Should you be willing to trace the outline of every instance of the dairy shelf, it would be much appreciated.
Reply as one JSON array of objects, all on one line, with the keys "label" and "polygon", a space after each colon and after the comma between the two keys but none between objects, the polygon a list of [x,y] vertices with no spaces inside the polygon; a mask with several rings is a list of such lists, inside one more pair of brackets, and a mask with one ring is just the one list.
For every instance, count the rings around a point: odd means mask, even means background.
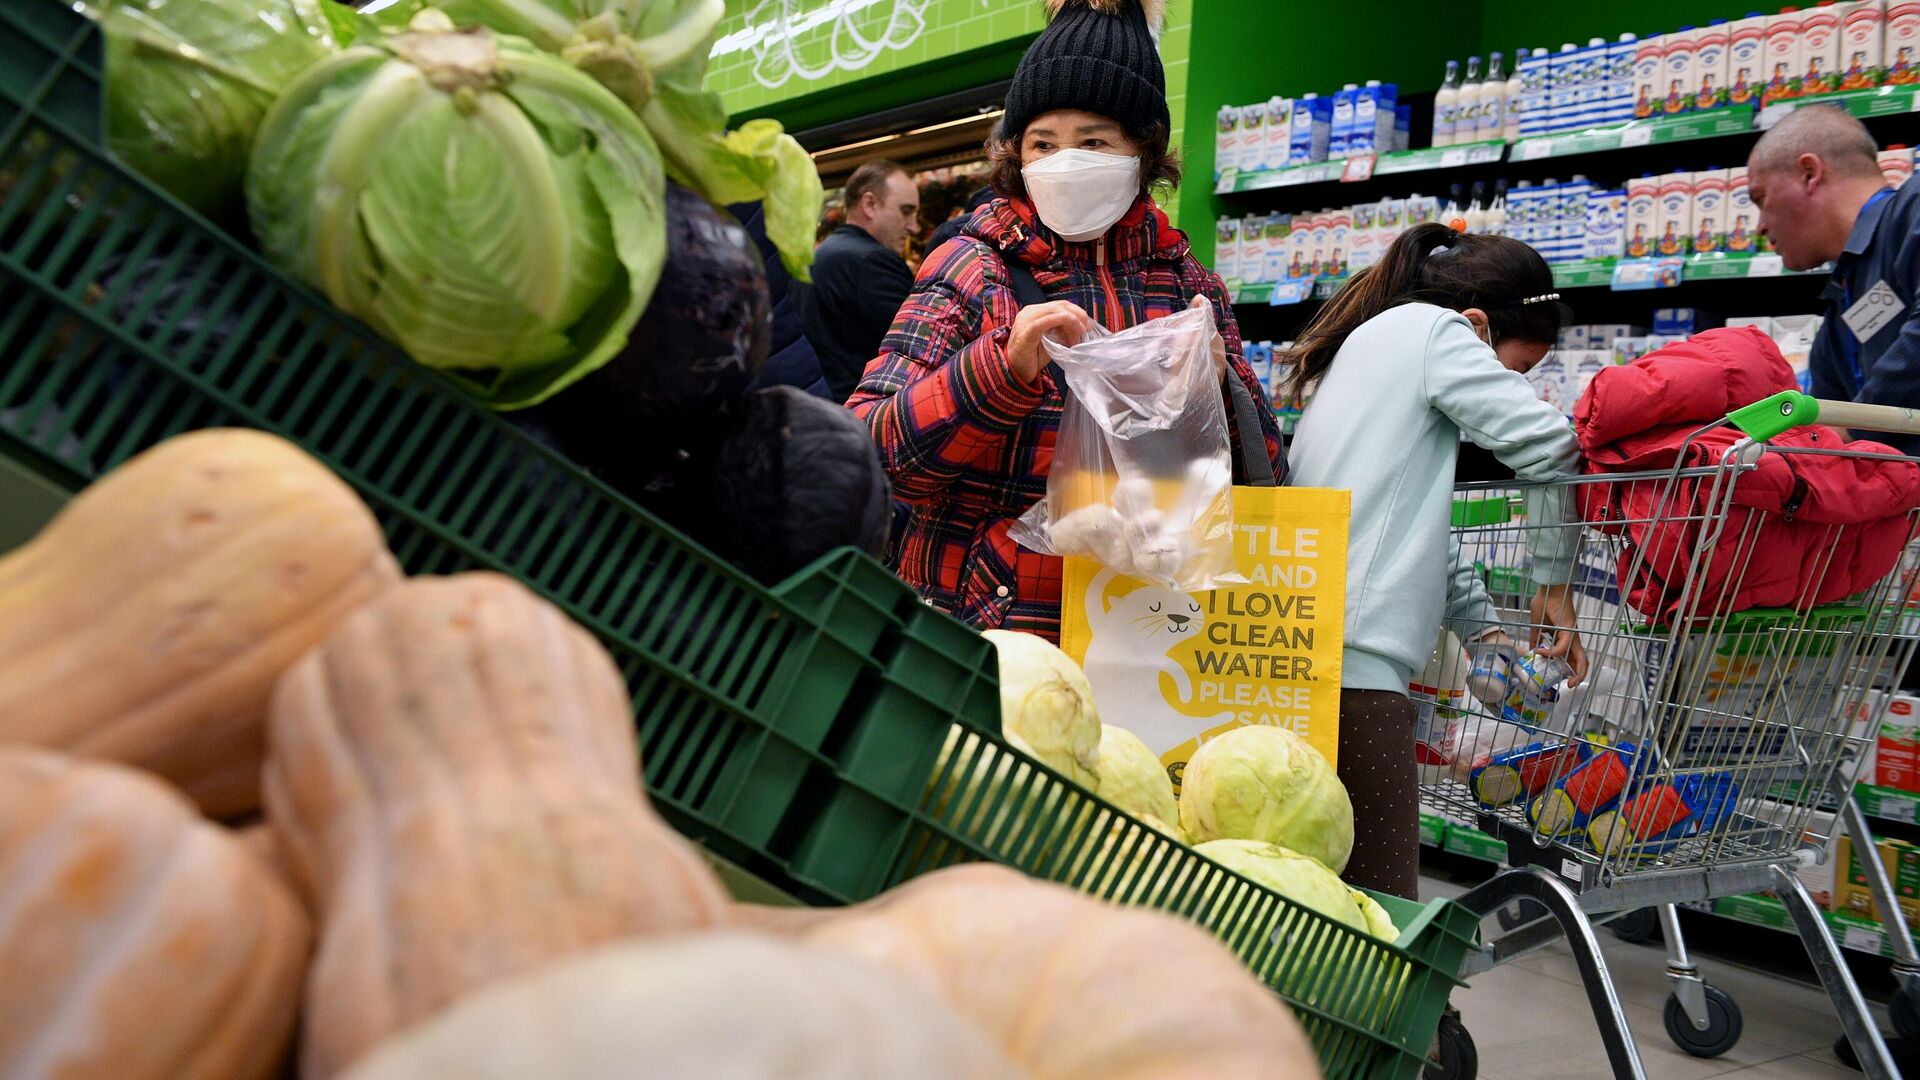
[{"label": "dairy shelf", "polygon": [[1751,104],[1633,121],[1624,124],[1525,138],[1512,145],[1507,160],[1521,162],[1629,149],[1749,133],[1754,129],[1755,111]]},{"label": "dairy shelf", "polygon": [[[1376,155],[1364,178],[1461,168],[1498,162],[1506,156],[1507,144],[1501,140],[1444,147],[1428,147]],[[1277,169],[1243,171],[1236,169],[1224,170],[1216,183],[1215,194],[1233,194],[1278,188],[1339,181],[1346,173],[1351,157]]]}]

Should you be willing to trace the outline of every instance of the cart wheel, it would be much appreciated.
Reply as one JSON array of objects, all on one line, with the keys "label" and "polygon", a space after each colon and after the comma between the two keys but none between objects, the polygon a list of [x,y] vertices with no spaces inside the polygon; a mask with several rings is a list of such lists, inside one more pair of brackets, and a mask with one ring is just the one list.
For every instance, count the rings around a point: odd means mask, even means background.
[{"label": "cart wheel", "polygon": [[1920,1036],[1920,986],[1910,982],[1901,985],[1889,1001],[1889,1014],[1894,1033],[1899,1037],[1910,1039]]},{"label": "cart wheel", "polygon": [[1423,1072],[1423,1080],[1475,1080],[1478,1067],[1477,1051],[1471,1035],[1456,1014],[1449,1013],[1442,1016],[1437,1030],[1435,1050]]},{"label": "cart wheel", "polygon": [[1648,907],[1634,910],[1618,917],[1607,924],[1618,939],[1630,943],[1641,943],[1657,940],[1661,933],[1659,914],[1655,908]]},{"label": "cart wheel", "polygon": [[1497,921],[1503,930],[1511,931],[1548,917],[1550,913],[1544,906],[1531,899],[1521,898],[1512,904],[1496,909],[1495,913]]},{"label": "cart wheel", "polygon": [[1736,1002],[1723,991],[1711,985],[1704,985],[1709,1026],[1704,1030],[1696,1030],[1677,996],[1670,996],[1664,1010],[1665,1026],[1670,1037],[1676,1046],[1691,1055],[1704,1058],[1716,1057],[1730,1050],[1738,1041],[1742,1032],[1742,1017]]}]

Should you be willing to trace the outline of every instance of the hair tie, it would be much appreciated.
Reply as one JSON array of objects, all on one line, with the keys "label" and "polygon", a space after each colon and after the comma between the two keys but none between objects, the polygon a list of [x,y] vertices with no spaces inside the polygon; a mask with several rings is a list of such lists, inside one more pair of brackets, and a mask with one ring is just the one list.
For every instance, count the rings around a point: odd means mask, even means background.
[{"label": "hair tie", "polygon": [[1447,222],[1447,226],[1456,234],[1466,234],[1468,227],[1468,223],[1464,218],[1456,217]]}]

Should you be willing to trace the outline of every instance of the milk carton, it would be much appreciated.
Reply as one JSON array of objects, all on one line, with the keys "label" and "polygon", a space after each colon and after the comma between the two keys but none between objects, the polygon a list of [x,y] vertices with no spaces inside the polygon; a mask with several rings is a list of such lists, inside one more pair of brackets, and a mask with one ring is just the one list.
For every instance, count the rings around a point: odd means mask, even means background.
[{"label": "milk carton", "polygon": [[1766,78],[1766,15],[1753,15],[1733,22],[1729,27],[1727,101],[1734,105],[1758,104]]},{"label": "milk carton", "polygon": [[1548,76],[1546,109],[1547,115],[1547,131],[1554,132],[1565,130],[1574,125],[1579,63],[1581,63],[1581,50],[1573,44],[1568,43],[1550,57]]},{"label": "milk carton", "polygon": [[1661,79],[1661,111],[1668,116],[1692,111],[1695,92],[1699,84],[1697,60],[1698,32],[1694,27],[1683,27],[1677,31],[1664,36],[1664,43]]},{"label": "milk carton", "polygon": [[1763,105],[1799,97],[1801,72],[1800,53],[1801,14],[1795,10],[1784,10],[1768,17],[1764,68],[1766,80],[1762,92]]},{"label": "milk carton", "polygon": [[1729,170],[1721,169],[1693,173],[1693,201],[1692,220],[1693,251],[1699,255],[1724,251],[1727,215],[1727,186]]},{"label": "milk carton", "polygon": [[1902,85],[1920,82],[1920,0],[1891,0],[1886,7],[1883,54],[1884,84]]},{"label": "milk carton", "polygon": [[1307,269],[1309,276],[1323,276],[1330,273],[1331,260],[1330,251],[1332,236],[1332,212],[1323,211],[1313,216],[1312,224],[1311,260]]},{"label": "milk carton", "polygon": [[1611,351],[1604,349],[1587,349],[1575,351],[1565,359],[1568,407],[1569,411],[1578,403],[1597,374],[1613,364]]},{"label": "milk carton", "polygon": [[1379,259],[1379,231],[1377,225],[1378,203],[1360,203],[1352,207],[1351,250],[1349,265],[1352,270],[1357,271],[1373,265]]},{"label": "milk carton", "polygon": [[1395,110],[1392,151],[1397,152],[1404,152],[1410,149],[1410,132],[1413,107],[1409,105],[1398,105]]},{"label": "milk carton", "polygon": [[1748,173],[1745,167],[1728,169],[1726,202],[1724,250],[1731,254],[1751,254],[1757,250],[1758,232],[1758,212],[1751,199],[1748,187]]},{"label": "milk carton", "polygon": [[1288,252],[1285,278],[1296,279],[1311,276],[1313,261],[1313,220],[1311,215],[1296,215],[1292,221],[1288,241]]},{"label": "milk carton", "polygon": [[1665,113],[1662,102],[1665,46],[1664,35],[1652,35],[1637,43],[1633,63],[1633,117],[1642,119]]},{"label": "milk carton", "polygon": [[1288,161],[1288,165],[1300,165],[1327,160],[1333,116],[1333,100],[1309,93],[1294,102]]},{"label": "milk carton", "polygon": [[1729,99],[1730,41],[1730,29],[1726,20],[1717,19],[1697,32],[1695,55],[1694,108],[1709,109],[1726,105]]},{"label": "milk carton", "polygon": [[1880,85],[1884,75],[1885,0],[1845,0],[1837,6],[1840,16],[1839,75],[1837,88],[1842,91],[1871,88]]},{"label": "milk carton", "polygon": [[1291,215],[1276,212],[1268,216],[1262,228],[1263,267],[1262,280],[1276,283],[1287,276],[1292,220]]},{"label": "milk carton", "polygon": [[1349,156],[1390,152],[1392,148],[1395,115],[1397,107],[1397,86],[1383,85],[1377,80],[1371,80],[1357,92],[1354,104],[1354,116],[1348,146]]},{"label": "milk carton", "polygon": [[1535,48],[1531,54],[1520,61],[1520,70],[1522,83],[1520,132],[1523,138],[1549,133],[1549,89],[1551,78],[1551,58],[1544,48]]},{"label": "milk carton", "polygon": [[1238,160],[1240,172],[1258,171],[1266,166],[1266,155],[1265,124],[1267,115],[1266,102],[1240,107],[1240,133],[1241,139]]},{"label": "milk carton", "polygon": [[1920,792],[1920,699],[1902,694],[1893,696],[1883,717],[1875,752],[1875,784],[1911,792]]},{"label": "milk carton", "polygon": [[1842,45],[1841,32],[1841,15],[1836,5],[1821,5],[1803,13],[1800,46],[1801,89],[1803,96],[1830,93],[1838,89]]},{"label": "milk carton", "polygon": [[1265,280],[1264,273],[1263,242],[1262,231],[1265,221],[1264,215],[1249,215],[1239,219],[1237,264],[1239,280],[1244,284],[1259,284]]},{"label": "milk carton", "polygon": [[1275,95],[1267,102],[1263,146],[1259,168],[1267,170],[1285,168],[1288,163],[1292,124],[1293,100]]},{"label": "milk carton", "polygon": [[1216,134],[1215,179],[1219,179],[1227,168],[1237,168],[1240,154],[1240,113],[1238,108],[1231,106],[1222,106],[1217,116]]},{"label": "milk carton", "polygon": [[1349,272],[1352,247],[1352,232],[1353,218],[1350,208],[1341,208],[1330,213],[1328,253],[1321,272],[1325,276],[1343,276]]},{"label": "milk carton", "polygon": [[1383,257],[1392,244],[1406,228],[1407,199],[1384,198],[1379,202],[1376,222],[1379,238],[1376,245],[1380,256]]},{"label": "milk carton", "polygon": [[1619,40],[1607,46],[1607,52],[1603,114],[1606,123],[1629,121],[1635,117],[1635,59],[1641,43],[1631,34],[1622,34]]},{"label": "milk carton", "polygon": [[1237,217],[1222,217],[1216,220],[1216,244],[1214,260],[1214,268],[1219,277],[1227,281],[1242,281],[1240,270],[1241,258],[1240,230],[1241,222]]},{"label": "milk carton", "polygon": [[1627,181],[1625,192],[1625,219],[1624,235],[1625,256],[1633,258],[1651,257],[1654,253],[1657,240],[1659,181],[1650,175]]},{"label": "milk carton", "polygon": [[1693,174],[1688,171],[1662,175],[1659,179],[1658,202],[1656,213],[1654,254],[1659,257],[1683,256],[1688,253],[1692,230],[1693,190]]},{"label": "milk carton", "polygon": [[1623,188],[1589,191],[1586,202],[1584,247],[1581,257],[1591,260],[1615,259],[1623,255],[1626,208],[1626,193]]},{"label": "milk carton", "polygon": [[1896,144],[1878,153],[1878,162],[1882,173],[1889,185],[1896,189],[1904,185],[1914,171],[1914,151],[1906,146]]},{"label": "milk carton", "polygon": [[1563,356],[1556,352],[1550,352],[1526,374],[1539,398],[1564,413],[1570,412],[1572,406],[1567,397],[1566,373]]},{"label": "milk carton", "polygon": [[1350,156],[1356,116],[1356,105],[1359,89],[1357,84],[1349,83],[1334,95],[1333,102],[1328,157],[1337,159]]}]

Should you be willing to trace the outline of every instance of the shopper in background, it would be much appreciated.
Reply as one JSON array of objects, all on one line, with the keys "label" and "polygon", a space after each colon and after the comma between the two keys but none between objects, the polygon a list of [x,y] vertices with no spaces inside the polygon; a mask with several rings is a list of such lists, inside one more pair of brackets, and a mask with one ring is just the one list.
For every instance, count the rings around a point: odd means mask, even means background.
[{"label": "shopper in background", "polygon": [[770,337],[767,356],[756,382],[757,386],[789,385],[802,389],[815,396],[839,402],[845,398],[832,398],[822,374],[819,358],[805,335],[793,296],[794,283],[775,247],[766,236],[764,207],[758,202],[736,205],[728,208],[741,223],[761,257],[769,295]]},{"label": "shopper in background", "polygon": [[[1823,294],[1823,322],[1810,354],[1811,390],[1816,397],[1913,408],[1920,407],[1920,321],[1912,317],[1920,292],[1920,183],[1891,190],[1878,167],[1876,142],[1858,119],[1835,107],[1809,105],[1790,113],[1758,141],[1748,161],[1751,198],[1761,211],[1759,224],[1788,268],[1805,271],[1832,260],[1836,266]],[[1876,435],[1877,439],[1910,454],[1920,453],[1920,438]]]},{"label": "shopper in background", "polygon": [[[1568,319],[1547,264],[1530,246],[1507,237],[1465,234],[1430,223],[1404,232],[1378,264],[1356,274],[1307,329],[1290,355],[1293,392],[1313,394],[1290,445],[1293,484],[1352,490],[1338,768],[1354,805],[1355,845],[1344,877],[1353,884],[1416,899],[1418,872],[1418,800],[1410,678],[1426,664],[1443,617],[1463,640],[1506,641],[1486,592],[1471,564],[1463,566],[1449,533],[1456,457],[1462,435],[1493,453],[1525,481],[1559,481],[1579,472],[1579,447],[1566,417],[1538,398],[1523,374],[1546,356]],[[1571,599],[1572,529],[1530,529],[1535,626],[1561,628],[1543,648],[1572,665],[1576,685],[1588,668]],[[1536,500],[1538,521],[1567,521],[1564,497]]]},{"label": "shopper in background", "polygon": [[911,176],[896,163],[876,160],[857,168],[844,187],[845,223],[836,228],[817,249],[810,284],[795,283],[793,297],[807,336],[817,354],[832,399],[845,402],[868,363],[878,352],[882,340],[914,283],[901,251],[916,227],[919,194]]},{"label": "shopper in background", "polygon": [[974,212],[991,201],[996,196],[991,186],[980,188],[970,196],[965,208],[937,226],[929,236],[925,250],[929,257],[948,241],[958,236]]},{"label": "shopper in background", "polygon": [[[1044,495],[1062,407],[1063,387],[1049,371],[1043,336],[1073,345],[1096,322],[1114,331],[1178,312],[1207,296],[1217,319],[1216,364],[1264,405],[1262,388],[1240,357],[1240,340],[1223,283],[1192,256],[1188,242],[1149,198],[1153,188],[1177,182],[1164,77],[1148,16],[1137,0],[1056,0],[1057,13],[1023,58],[1008,92],[1006,112],[989,146],[995,197],[971,216],[958,238],[930,255],[906,304],[849,405],[870,424],[898,496],[911,506],[895,569],[933,605],[980,627],[1023,630],[1058,639],[1062,560],[1020,549],[1008,538],[1009,525]],[[1268,452],[1279,469],[1280,437],[1270,407],[1259,409]],[[1014,275],[1024,275],[1046,301],[1022,307]]]}]

